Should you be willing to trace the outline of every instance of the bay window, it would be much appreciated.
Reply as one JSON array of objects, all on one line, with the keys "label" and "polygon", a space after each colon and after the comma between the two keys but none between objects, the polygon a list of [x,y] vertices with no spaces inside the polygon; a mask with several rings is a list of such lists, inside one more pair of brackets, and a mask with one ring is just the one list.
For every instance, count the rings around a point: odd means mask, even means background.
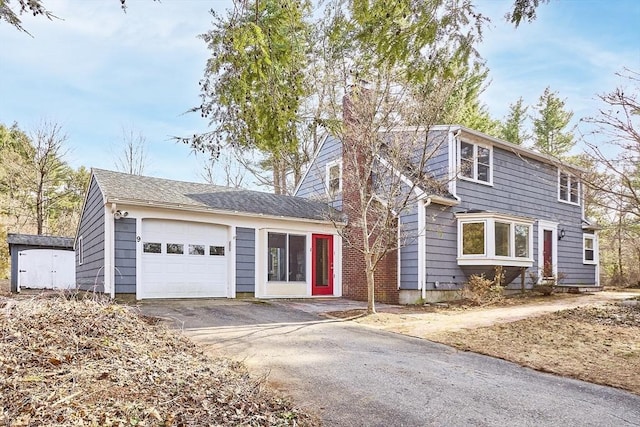
[{"label": "bay window", "polygon": [[516,217],[495,213],[465,213],[457,214],[458,224],[458,265],[490,265],[495,264],[528,267],[534,263],[531,255],[533,251],[532,232],[533,220],[526,218]]},{"label": "bay window", "polygon": [[463,255],[485,255],[485,222],[470,222],[462,224],[463,231],[463,235],[462,239],[463,243]]}]

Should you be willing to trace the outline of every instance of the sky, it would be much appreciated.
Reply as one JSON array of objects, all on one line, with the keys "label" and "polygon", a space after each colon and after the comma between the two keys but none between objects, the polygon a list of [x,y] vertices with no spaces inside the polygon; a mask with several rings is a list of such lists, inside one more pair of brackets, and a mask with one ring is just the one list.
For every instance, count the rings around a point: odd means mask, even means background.
[{"label": "sky", "polygon": [[[211,9],[221,12],[232,5],[231,0],[127,0],[128,12],[122,13],[117,0],[45,0],[46,7],[62,19],[51,20],[23,15],[23,25],[32,35],[20,32],[4,22],[0,22],[0,123],[7,125],[17,122],[23,130],[35,130],[43,120],[60,123],[68,136],[66,159],[70,165],[115,169],[115,160],[122,147],[122,128],[142,133],[148,143],[145,175],[201,182],[203,157],[196,157],[187,146],[173,141],[170,137],[190,135],[207,130],[207,120],[186,110],[199,104],[199,81],[203,75],[208,54],[205,43],[197,37],[211,28]],[[481,98],[494,118],[502,119],[507,113],[509,105],[522,96],[526,105],[535,105],[547,85],[566,101],[566,108],[574,112],[574,125],[580,118],[596,114],[599,104],[595,96],[612,90],[621,82],[614,74],[627,68],[640,71],[640,3],[636,0],[554,0],[539,7],[536,20],[531,23],[523,22],[517,30],[503,19],[513,0],[474,0],[478,11],[491,19],[477,48],[490,71],[489,84]],[[581,125],[577,132],[589,131]]]}]

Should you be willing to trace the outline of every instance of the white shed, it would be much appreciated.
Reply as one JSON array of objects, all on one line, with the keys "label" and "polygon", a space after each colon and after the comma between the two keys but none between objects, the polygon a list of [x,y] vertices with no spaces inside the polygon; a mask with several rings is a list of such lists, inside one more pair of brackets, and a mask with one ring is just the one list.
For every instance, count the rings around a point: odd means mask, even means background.
[{"label": "white shed", "polygon": [[9,233],[7,237],[11,259],[11,290],[18,293],[22,288],[39,289],[66,289],[75,288],[75,253],[73,247],[73,239],[65,237],[36,235],[17,234]]}]

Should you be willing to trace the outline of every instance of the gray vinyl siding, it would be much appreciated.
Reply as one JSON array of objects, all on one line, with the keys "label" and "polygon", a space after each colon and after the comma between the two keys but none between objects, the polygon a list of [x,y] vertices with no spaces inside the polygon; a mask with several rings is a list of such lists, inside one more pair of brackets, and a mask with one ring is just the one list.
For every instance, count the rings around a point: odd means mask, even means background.
[{"label": "gray vinyl siding", "polygon": [[[457,194],[461,199],[461,204],[455,208],[459,211],[475,209],[527,217],[537,220],[545,220],[559,223],[558,230],[565,229],[566,237],[557,242],[558,254],[558,271],[567,274],[562,284],[573,285],[594,285],[596,266],[583,264],[582,257],[582,210],[580,206],[558,201],[558,176],[557,167],[528,158],[523,157],[503,149],[493,147],[493,186],[486,185],[461,179],[457,183]],[[534,260],[533,271],[538,271],[538,229],[536,221],[533,227],[533,256]],[[455,252],[457,241],[454,233],[451,242]]]},{"label": "gray vinyl siding", "polygon": [[11,292],[17,292],[18,278],[19,271],[18,270],[19,265],[18,264],[18,260],[19,252],[27,248],[22,245],[14,245],[11,247],[10,256],[11,269],[10,274],[10,286]]},{"label": "gray vinyl siding", "polygon": [[[342,144],[340,140],[330,135],[324,142],[321,147],[312,163],[310,164],[307,172],[295,195],[296,196],[318,200],[329,201],[326,189],[325,179],[326,173],[326,165],[331,162],[341,158],[342,156]],[[338,193],[334,198],[331,204],[334,208],[340,210],[342,206],[342,194]]]},{"label": "gray vinyl siding", "polygon": [[591,232],[584,232],[580,229],[580,233],[571,233],[565,228],[567,234],[562,240],[558,242],[558,273],[563,273],[567,277],[560,280],[560,284],[586,286],[595,285],[596,265],[583,264],[583,255],[584,250],[583,243],[583,234],[594,234]]},{"label": "gray vinyl siding", "polygon": [[115,294],[136,294],[136,218],[122,218],[114,221],[114,225],[115,241],[114,245],[115,253]]},{"label": "gray vinyl siding", "polygon": [[236,230],[236,292],[242,292],[255,293],[255,230],[252,228],[244,228],[238,227]]},{"label": "gray vinyl siding", "polygon": [[105,228],[105,220],[104,207],[102,195],[95,178],[92,178],[87,197],[80,220],[80,224],[76,241],[77,248],[79,236],[83,238],[83,264],[79,265],[79,250],[76,251],[76,281],[79,289],[88,290],[104,291]]},{"label": "gray vinyl siding", "polygon": [[454,289],[459,287],[467,280],[457,261],[457,221],[451,208],[435,205],[431,205],[426,208],[426,289]]},{"label": "gray vinyl siding", "polygon": [[449,144],[448,140],[449,136],[449,131],[431,131],[429,134],[429,146],[428,157],[426,163],[427,171],[431,173],[436,179],[448,179],[449,163]]},{"label": "gray vinyl siding", "polygon": [[401,240],[400,257],[400,289],[418,289],[418,232],[419,234],[417,209],[415,207],[402,216],[401,214],[401,227],[400,236]]}]

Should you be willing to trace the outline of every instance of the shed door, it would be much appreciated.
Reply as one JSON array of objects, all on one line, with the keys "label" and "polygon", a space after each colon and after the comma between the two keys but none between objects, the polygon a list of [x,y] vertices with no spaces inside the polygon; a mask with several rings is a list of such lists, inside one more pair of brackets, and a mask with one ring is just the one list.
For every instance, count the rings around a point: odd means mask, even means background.
[{"label": "shed door", "polygon": [[18,252],[18,288],[47,289],[67,289],[75,287],[75,253],[72,251],[49,249],[29,249]]},{"label": "shed door", "polygon": [[142,222],[141,249],[141,282],[138,288],[138,298],[184,298],[207,297],[228,297],[229,257],[227,226],[183,221],[146,219]]}]

